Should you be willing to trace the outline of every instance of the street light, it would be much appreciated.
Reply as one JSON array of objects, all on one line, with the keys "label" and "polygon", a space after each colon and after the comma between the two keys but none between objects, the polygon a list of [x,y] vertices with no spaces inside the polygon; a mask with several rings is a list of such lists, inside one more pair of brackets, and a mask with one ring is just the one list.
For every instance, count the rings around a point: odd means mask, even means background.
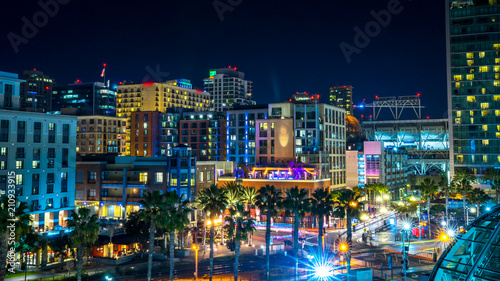
[{"label": "street light", "polygon": [[404,281],[408,280],[407,279],[408,261],[408,255],[410,240],[408,236],[408,246],[405,245],[405,235],[408,235],[412,227],[411,221],[404,221],[402,225],[401,235],[402,247],[403,247],[402,252],[403,257],[402,262],[403,266],[402,271],[402,276]]},{"label": "street light", "polygon": [[195,280],[197,280],[198,276],[198,254],[199,246],[195,245],[192,246],[192,247],[195,251]]}]

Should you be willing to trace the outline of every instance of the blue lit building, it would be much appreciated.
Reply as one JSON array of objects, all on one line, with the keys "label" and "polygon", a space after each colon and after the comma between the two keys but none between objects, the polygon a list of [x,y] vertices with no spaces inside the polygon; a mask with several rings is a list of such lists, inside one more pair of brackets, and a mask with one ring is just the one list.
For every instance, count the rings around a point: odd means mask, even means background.
[{"label": "blue lit building", "polygon": [[91,115],[116,116],[116,91],[111,89],[101,82],[95,82],[83,83],[78,80],[73,84],[53,86],[51,110],[54,112],[71,115],[77,115],[82,116]]},{"label": "blue lit building", "polygon": [[263,105],[258,105],[240,106],[226,112],[226,136],[227,140],[226,149],[227,160],[236,162],[239,164],[247,164],[254,165],[256,162],[256,128],[255,124],[257,119],[268,119],[268,104]]}]

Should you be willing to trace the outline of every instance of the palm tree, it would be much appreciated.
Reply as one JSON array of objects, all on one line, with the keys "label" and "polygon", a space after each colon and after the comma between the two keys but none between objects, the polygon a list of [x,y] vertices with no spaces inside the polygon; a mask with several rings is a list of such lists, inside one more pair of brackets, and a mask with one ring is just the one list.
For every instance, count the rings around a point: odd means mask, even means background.
[{"label": "palm tree", "polygon": [[256,200],[256,204],[259,208],[261,212],[266,212],[266,280],[269,281],[270,279],[270,247],[271,225],[271,218],[276,216],[282,201],[281,191],[277,190],[274,186],[267,185],[259,189],[258,194]]},{"label": "palm tree", "polygon": [[94,243],[97,241],[99,232],[100,226],[97,215],[90,215],[90,209],[85,208],[81,208],[76,211],[72,211],[70,218],[67,219],[67,224],[68,228],[74,229],[70,232],[69,237],[71,243],[77,250],[77,280],[81,281],[82,277],[82,266],[85,247]]},{"label": "palm tree", "polygon": [[225,191],[227,197],[228,205],[232,205],[233,206],[240,202],[242,198],[243,190],[243,189],[242,185],[235,182],[228,182],[222,187]]},{"label": "palm tree", "polygon": [[[359,203],[359,200],[362,196],[358,188],[352,190],[348,189],[341,190],[337,192],[332,194],[333,198],[334,208],[334,215],[340,218],[346,217],[347,227],[346,235],[347,244],[352,245],[352,218],[360,216],[361,203]],[[347,256],[347,273],[349,277],[350,271],[350,253]]]},{"label": "palm tree", "polygon": [[319,253],[323,254],[323,233],[324,217],[329,215],[333,210],[332,197],[328,190],[329,189],[322,188],[317,190],[312,194],[311,203],[311,214],[318,217],[318,247]]},{"label": "palm tree", "polygon": [[[250,210],[252,206],[256,204],[257,192],[256,188],[250,187],[243,187],[242,191],[241,200],[245,204],[245,208],[248,212],[248,218],[252,217],[251,216]],[[252,233],[249,233],[248,244],[252,246]]]},{"label": "palm tree", "polygon": [[154,244],[155,234],[157,229],[162,227],[162,219],[163,213],[161,209],[165,206],[165,197],[161,195],[159,190],[153,190],[155,191],[145,193],[144,198],[140,203],[144,206],[144,212],[141,212],[142,219],[149,224],[149,238],[148,261],[148,281],[151,280],[152,270],[152,266],[154,251]]},{"label": "palm tree", "polygon": [[162,226],[165,230],[169,232],[170,237],[169,241],[170,243],[169,247],[170,253],[169,252],[170,264],[170,281],[173,281],[174,275],[174,254],[175,232],[178,231],[182,233],[187,225],[190,223],[189,215],[192,213],[192,209],[189,208],[189,200],[183,200],[183,197],[178,196],[175,191],[171,191],[164,194],[165,202],[161,208],[162,214],[160,218]]},{"label": "palm tree", "polygon": [[496,193],[496,200],[497,204],[500,203],[500,170],[492,168],[486,169],[485,180],[488,180],[491,185],[492,189],[494,189]]},{"label": "palm tree", "polygon": [[365,189],[368,196],[367,200],[370,204],[374,204],[374,193],[376,190],[376,184],[368,184],[363,188]]},{"label": "palm tree", "polygon": [[445,196],[445,208],[446,222],[446,226],[449,226],[449,221],[448,210],[450,193],[454,191],[455,188],[453,182],[450,183],[447,176],[445,172],[442,172],[441,175],[440,179],[438,183],[440,190]]},{"label": "palm tree", "polygon": [[225,190],[221,189],[216,185],[212,184],[209,188],[204,189],[199,192],[197,199],[196,205],[205,213],[209,216],[211,222],[210,227],[210,281],[212,281],[213,275],[213,262],[214,240],[214,230],[215,220],[222,214],[226,207],[228,203],[228,201]]},{"label": "palm tree", "polygon": [[126,231],[127,236],[131,236],[136,241],[138,241],[141,246],[141,260],[144,253],[144,246],[149,242],[150,224],[143,218],[147,217],[143,208],[135,212],[131,212],[128,216],[127,220],[124,225],[125,233]]},{"label": "palm tree", "polygon": [[492,199],[487,195],[483,189],[479,188],[473,188],[468,194],[468,198],[471,204],[476,204],[477,213],[477,217],[479,217],[480,213],[480,204],[483,203],[487,202]]},{"label": "palm tree", "polygon": [[305,215],[306,211],[308,211],[309,204],[308,197],[308,189],[300,189],[296,186],[286,191],[286,197],[283,201],[283,205],[286,210],[286,216],[293,215],[294,219],[293,231],[294,247],[294,256],[297,256],[299,245],[299,233],[300,221]]},{"label": "palm tree", "polygon": [[464,168],[460,168],[462,169],[457,169],[455,170],[455,174],[453,180],[456,184],[460,188],[462,192],[463,206],[464,217],[464,221],[465,221],[467,225],[468,223],[466,216],[466,195],[467,191],[469,191],[471,187],[471,183],[475,181],[476,179],[472,170],[470,169]]},{"label": "palm tree", "polygon": [[430,211],[431,207],[430,204],[431,200],[435,195],[438,191],[438,186],[436,182],[429,177],[426,177],[422,182],[420,188],[421,191],[423,196],[427,198],[427,213],[429,232],[429,238],[433,237],[432,236],[431,226],[430,215]]},{"label": "palm tree", "polygon": [[15,199],[10,199],[10,194],[0,197],[0,233],[1,237],[0,244],[0,280],[4,280],[6,273],[6,267],[7,255],[9,246],[8,242],[9,242],[8,238],[10,235],[12,230],[15,232],[16,240],[18,239],[20,235],[29,231],[29,224],[31,221],[30,215],[27,213],[29,208],[25,202],[20,202],[13,214],[9,208],[13,206],[11,205],[16,203]]},{"label": "palm tree", "polygon": [[225,217],[225,221],[230,224],[225,226],[229,236],[234,242],[235,259],[234,266],[234,280],[238,280],[239,258],[240,252],[241,242],[247,240],[249,235],[255,231],[253,224],[256,223],[254,219],[249,217],[249,212],[245,210],[244,204],[238,203],[229,209],[230,215]]}]

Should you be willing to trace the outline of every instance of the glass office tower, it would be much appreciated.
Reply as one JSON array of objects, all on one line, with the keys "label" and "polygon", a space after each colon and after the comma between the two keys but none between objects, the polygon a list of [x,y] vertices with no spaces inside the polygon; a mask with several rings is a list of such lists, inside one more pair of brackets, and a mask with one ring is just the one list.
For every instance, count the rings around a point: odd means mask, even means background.
[{"label": "glass office tower", "polygon": [[499,167],[500,163],[500,4],[495,0],[462,0],[460,1],[447,1],[447,51],[448,83],[448,106],[450,110],[450,136],[452,136],[450,159],[452,172],[461,168],[471,168],[477,176],[484,174],[487,168]]}]

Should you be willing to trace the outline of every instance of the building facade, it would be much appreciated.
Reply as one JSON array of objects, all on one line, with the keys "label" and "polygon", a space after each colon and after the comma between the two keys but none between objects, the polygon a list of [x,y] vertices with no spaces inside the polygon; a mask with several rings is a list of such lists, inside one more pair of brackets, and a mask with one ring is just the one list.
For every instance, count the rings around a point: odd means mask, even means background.
[{"label": "building facade", "polygon": [[53,79],[47,76],[42,72],[35,69],[31,70],[23,71],[23,79],[26,81],[21,83],[20,98],[20,102],[21,110],[26,111],[46,113],[51,111],[52,88],[54,83]]},{"label": "building facade", "polygon": [[[328,159],[329,169],[328,173],[330,176],[332,188],[344,188],[346,183],[345,166],[346,137],[345,116],[345,111],[337,107],[330,105],[318,103],[319,97],[314,96],[296,95],[290,102],[284,103],[269,104],[269,113],[272,118],[293,118],[294,122],[293,126],[294,138],[294,158],[306,159],[305,155],[317,154],[321,152],[329,155]],[[317,164],[321,164],[322,157],[316,157],[318,162]]]},{"label": "building facade", "polygon": [[227,143],[226,148],[227,160],[235,162],[239,165],[256,165],[256,119],[267,119],[268,115],[268,105],[255,105],[253,106],[240,106],[226,112],[226,137]]},{"label": "building facade", "polygon": [[66,220],[69,216],[69,212],[75,208],[75,191],[74,187],[75,175],[76,143],[76,133],[77,121],[76,117],[53,115],[29,112],[5,110],[0,110],[0,184],[3,194],[5,194],[8,179],[15,178],[16,194],[19,201],[26,202],[29,207],[29,213],[32,217],[34,230],[43,231],[55,230],[66,225]]},{"label": "building facade", "polygon": [[[159,83],[155,83],[151,82],[139,84],[135,84],[119,85],[117,92],[117,116],[127,118],[127,136],[130,136],[131,126],[130,128],[132,112],[143,111],[157,111],[165,114],[171,108],[178,108],[189,109],[195,111],[209,111],[211,106],[210,99],[210,94],[201,90],[193,89],[189,80],[181,79]],[[127,155],[131,155],[130,139],[127,139]]]},{"label": "building facade", "polygon": [[350,85],[346,85],[348,86],[339,86],[331,87],[330,90],[330,104],[340,108],[344,109],[346,114],[349,115],[353,115],[353,108],[352,91],[353,87]]},{"label": "building facade", "polygon": [[52,97],[51,111],[63,114],[87,116],[89,115],[116,116],[116,92],[103,83],[101,82],[92,82],[84,83],[78,80],[74,84],[64,85],[57,85],[53,86]]},{"label": "building facade", "polygon": [[19,79],[17,74],[13,73],[6,72],[0,71],[0,109],[19,110],[20,106],[20,85],[24,80]]},{"label": "building facade", "polygon": [[228,109],[232,109],[235,105],[255,105],[255,101],[251,100],[253,83],[250,81],[244,79],[246,75],[242,72],[238,71],[236,67],[233,68],[229,67],[227,68],[211,69],[209,72],[209,77],[204,79],[204,89],[211,94],[214,111],[220,112]]},{"label": "building facade", "polygon": [[160,139],[159,135],[160,131],[160,112],[156,111],[141,111],[139,112],[133,112],[131,116],[130,144],[130,155],[133,156],[154,157],[160,155],[160,144],[159,146]]},{"label": "building facade", "polygon": [[448,101],[451,143],[450,141],[450,159],[452,174],[456,169],[465,168],[471,168],[476,175],[484,175],[487,168],[497,168],[500,164],[500,39],[498,31],[500,31],[500,5],[497,1],[462,0],[458,1],[447,1],[446,19],[447,43]]},{"label": "building facade", "polygon": [[199,161],[226,161],[226,122],[225,117],[223,114],[211,112],[188,112],[183,114],[183,116],[179,123],[180,138],[179,143],[191,147],[193,153]]},{"label": "building facade", "polygon": [[295,160],[294,153],[294,145],[295,141],[294,132],[294,122],[293,118],[280,119],[260,119],[256,120],[256,162],[258,165],[277,164],[287,165]]},{"label": "building facade", "polygon": [[105,116],[78,116],[77,137],[77,145],[76,149],[77,153],[82,155],[91,154],[118,154],[124,156],[126,153],[126,119],[124,118]]}]

